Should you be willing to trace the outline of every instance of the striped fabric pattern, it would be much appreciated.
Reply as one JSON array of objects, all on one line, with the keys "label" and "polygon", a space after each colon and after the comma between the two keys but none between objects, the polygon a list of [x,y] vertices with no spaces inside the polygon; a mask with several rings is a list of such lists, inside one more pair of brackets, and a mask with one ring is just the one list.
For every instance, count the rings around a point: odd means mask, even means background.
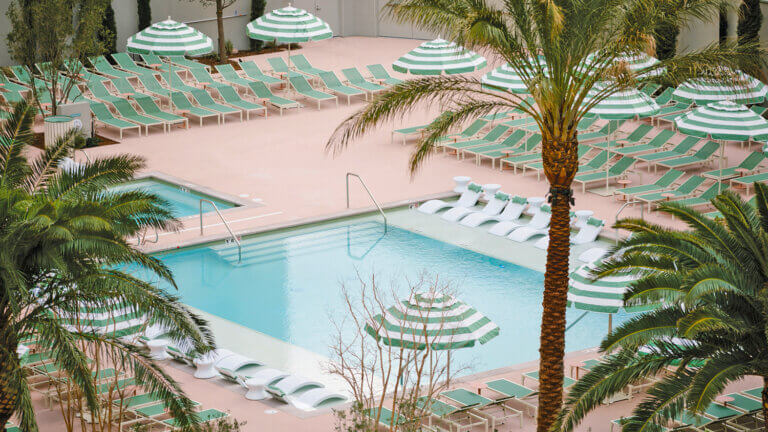
[{"label": "striped fabric pattern", "polygon": [[[616,57],[613,61],[614,64],[619,64],[623,62],[627,64],[628,69],[634,73],[643,78],[661,75],[664,71],[663,69],[658,69],[651,71],[642,71],[659,63],[659,60],[652,56],[644,52],[632,53],[626,52]],[[585,61],[586,64],[590,64],[595,61],[596,53],[589,54]]]},{"label": "striped fabric pattern", "polygon": [[127,42],[126,51],[132,53],[140,54],[171,55],[184,55],[197,56],[213,52],[213,44],[211,38],[191,27],[174,21],[169,17],[166,21],[155,23],[130,37]]},{"label": "striped fabric pattern", "polygon": [[768,141],[768,121],[745,106],[729,101],[722,101],[697,108],[676,118],[675,123],[680,131],[687,134],[705,138],[710,137],[715,140],[742,141],[752,140],[757,141]]},{"label": "striped fabric pattern", "polygon": [[610,276],[592,282],[590,273],[594,264],[588,264],[580,267],[569,276],[569,288],[567,296],[568,306],[583,310],[604,313],[617,313],[621,308],[629,312],[637,312],[652,308],[647,306],[641,307],[624,308],[624,295],[629,285],[638,278],[632,275]]},{"label": "striped fabric pattern", "polygon": [[[657,114],[660,110],[659,105],[651,98],[647,95],[635,89],[628,89],[616,92],[599,102],[595,106],[589,110],[589,115],[597,116],[604,119],[624,119],[643,118]],[[584,104],[589,103],[592,99],[600,91],[598,86],[590,91]]]},{"label": "striped fabric pattern", "polygon": [[[528,89],[521,76],[515,69],[508,64],[505,64],[483,75],[482,80],[483,87],[493,90],[504,91],[520,94],[529,94]],[[533,76],[536,71],[529,71],[528,73]],[[544,67],[544,73],[547,72],[546,67]],[[544,60],[538,60],[543,64]],[[530,59],[531,63],[536,60]]]},{"label": "striped fabric pattern", "polygon": [[484,68],[487,64],[485,58],[454,43],[439,38],[428,42],[423,43],[418,47],[398,59],[392,64],[393,69],[399,72],[417,75],[439,75],[443,73],[450,74],[456,74],[470,72]]},{"label": "striped fabric pattern", "polygon": [[687,81],[679,86],[673,93],[673,99],[687,103],[693,102],[701,106],[711,103],[728,100],[738,103],[745,104],[753,104],[762,103],[765,99],[768,92],[768,87],[763,83],[757,79],[740,71],[736,71],[737,79],[730,81],[711,79],[703,79]]},{"label": "striped fabric pattern", "polygon": [[499,334],[500,330],[496,324],[475,309],[449,295],[423,293],[390,307],[385,313],[377,315],[366,326],[366,331],[372,336],[386,345],[416,349],[424,349],[428,346],[436,350],[441,350],[471,347],[477,344],[484,344]]},{"label": "striped fabric pattern", "polygon": [[145,330],[147,320],[146,316],[138,314],[131,306],[117,302],[112,306],[107,308],[81,303],[77,311],[59,311],[55,314],[64,327],[71,331],[90,332],[101,334],[108,334],[118,337],[123,337],[135,335]]},{"label": "striped fabric pattern", "polygon": [[265,41],[274,41],[280,43],[289,43],[315,41],[333,37],[333,33],[330,27],[326,22],[304,10],[289,6],[281,9],[274,10],[258,18],[247,25],[247,33],[250,38]]}]

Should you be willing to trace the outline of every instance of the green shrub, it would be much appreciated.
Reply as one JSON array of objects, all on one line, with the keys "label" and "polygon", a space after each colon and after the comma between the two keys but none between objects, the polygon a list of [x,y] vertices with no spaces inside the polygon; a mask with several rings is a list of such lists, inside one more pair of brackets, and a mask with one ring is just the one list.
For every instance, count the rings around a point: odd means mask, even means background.
[{"label": "green shrub", "polygon": [[[251,0],[251,9],[250,20],[252,21],[264,15],[266,6],[266,0]],[[260,50],[263,46],[264,42],[260,40],[251,39],[250,46],[251,50],[256,51]]]},{"label": "green shrub", "polygon": [[139,31],[151,25],[151,11],[150,0],[137,0],[138,26]]}]

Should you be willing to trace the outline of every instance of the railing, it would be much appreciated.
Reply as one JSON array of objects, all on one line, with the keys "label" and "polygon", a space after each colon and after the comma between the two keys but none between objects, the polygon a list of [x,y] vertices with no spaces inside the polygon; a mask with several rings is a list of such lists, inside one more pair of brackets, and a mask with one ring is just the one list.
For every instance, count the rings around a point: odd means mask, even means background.
[{"label": "railing", "polygon": [[148,242],[154,243],[158,243],[159,239],[159,233],[156,227],[155,229],[154,227],[155,239],[152,241],[147,240],[147,230],[145,227],[145,229],[138,233],[137,236],[137,241],[138,245],[143,245],[147,243]]},{"label": "railing", "polygon": [[374,197],[369,189],[361,177],[357,174],[348,172],[346,175],[346,206],[348,210],[350,207],[349,182],[350,176],[356,177],[360,182],[363,187],[383,218],[384,224],[384,231],[386,235],[388,229],[388,225],[387,218],[382,208]]},{"label": "railing", "polygon": [[238,250],[238,263],[242,262],[242,246],[240,241],[235,235],[232,230],[228,223],[221,213],[216,204],[212,201],[207,199],[201,198],[199,201],[199,209],[200,231],[200,235],[202,236],[204,232],[203,217],[203,213],[202,208],[204,202],[208,203],[212,206],[222,222],[228,231],[233,241],[237,244]]},{"label": "railing", "polygon": [[[637,203],[634,201],[630,201],[628,197],[628,201],[624,203],[615,214],[615,222],[617,222],[620,214],[627,206]],[[618,228],[615,229],[616,239],[616,244],[618,244],[619,239],[619,235]],[[643,206],[641,202],[641,219],[644,219],[644,204]]]}]

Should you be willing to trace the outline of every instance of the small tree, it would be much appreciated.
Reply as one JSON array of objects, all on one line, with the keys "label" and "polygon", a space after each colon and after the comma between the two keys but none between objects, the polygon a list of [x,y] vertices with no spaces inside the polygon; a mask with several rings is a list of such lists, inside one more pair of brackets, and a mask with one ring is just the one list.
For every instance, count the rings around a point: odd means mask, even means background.
[{"label": "small tree", "polygon": [[[12,27],[7,36],[8,45],[11,56],[16,62],[24,66],[30,78],[35,75],[35,64],[40,63],[43,68],[43,79],[30,79],[29,84],[39,108],[42,108],[39,101],[41,93],[47,93],[50,97],[51,111],[55,116],[59,105],[67,100],[75,82],[58,72],[65,69],[64,62],[69,59],[79,59],[83,62],[88,55],[101,54],[104,50],[104,44],[99,36],[102,32],[104,12],[108,4],[108,0],[11,0],[6,14]],[[79,70],[72,70],[76,75]]]},{"label": "small tree", "polygon": [[223,16],[224,10],[234,4],[237,0],[189,0],[192,1],[200,1],[204,6],[215,5],[216,10],[218,53],[220,63],[228,63],[228,55],[226,51],[226,37],[224,31],[224,27]]},{"label": "small tree", "polygon": [[[264,15],[266,7],[266,0],[251,0],[251,9],[250,20],[252,21]],[[250,44],[251,50],[256,51],[260,50],[263,45],[263,41],[255,39],[250,39]]]},{"label": "small tree", "polygon": [[760,0],[742,0],[740,7],[740,14],[737,29],[738,38],[741,43],[746,42],[756,43],[759,42],[759,33],[762,23],[762,19],[761,4]]},{"label": "small tree", "polygon": [[114,10],[110,2],[105,8],[103,17],[102,26],[99,32],[99,38],[103,45],[105,53],[115,53],[117,50],[117,33]]},{"label": "small tree", "polygon": [[150,0],[137,0],[138,26],[138,30],[140,31],[151,25],[151,11]]}]

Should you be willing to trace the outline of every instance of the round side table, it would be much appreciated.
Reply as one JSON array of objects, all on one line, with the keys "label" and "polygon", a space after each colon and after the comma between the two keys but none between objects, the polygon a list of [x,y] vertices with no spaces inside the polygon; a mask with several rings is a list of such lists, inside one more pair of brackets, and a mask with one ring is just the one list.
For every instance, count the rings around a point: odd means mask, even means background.
[{"label": "round side table", "polygon": [[486,200],[490,200],[501,188],[501,184],[486,184],[484,185],[483,186],[484,196]]},{"label": "round side table", "polygon": [[590,217],[594,216],[594,212],[591,210],[578,210],[574,212],[577,220],[573,225],[580,228],[585,226]]},{"label": "round side table", "polygon": [[528,199],[529,207],[526,212],[527,214],[532,215],[538,212],[540,207],[541,207],[545,200],[545,198],[543,197],[529,197]]},{"label": "round side table", "polygon": [[466,190],[468,185],[471,180],[471,177],[467,176],[454,176],[453,179],[455,183],[455,187],[454,187],[453,191],[457,193],[462,193]]},{"label": "round side table", "polygon": [[193,377],[200,379],[208,379],[213,378],[219,376],[219,374],[216,370],[214,366],[215,363],[213,359],[204,357],[193,360],[194,365],[196,366],[196,370]]},{"label": "round side table", "polygon": [[147,342],[146,345],[150,351],[150,357],[155,360],[165,360],[171,357],[168,353],[166,349],[169,343],[169,341],[165,339],[154,339]]}]

